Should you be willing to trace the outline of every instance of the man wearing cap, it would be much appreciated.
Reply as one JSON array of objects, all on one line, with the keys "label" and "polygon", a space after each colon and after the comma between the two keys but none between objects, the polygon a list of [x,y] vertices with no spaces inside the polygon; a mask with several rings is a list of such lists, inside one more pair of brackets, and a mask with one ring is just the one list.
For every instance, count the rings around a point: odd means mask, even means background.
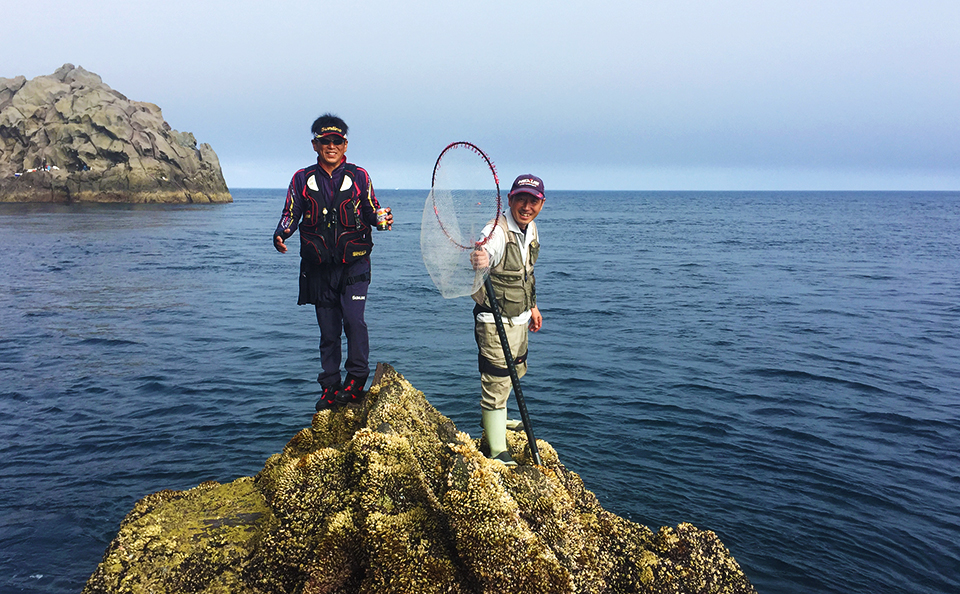
[{"label": "man wearing cap", "polygon": [[[514,358],[518,377],[523,377],[526,371],[528,329],[535,332],[541,328],[542,317],[536,303],[534,267],[539,251],[538,231],[534,220],[539,214],[545,198],[543,181],[538,177],[527,174],[516,177],[508,197],[509,208],[495,225],[491,222],[482,231],[481,238],[489,237],[482,247],[470,254],[475,269],[490,268],[490,276],[501,311],[511,354]],[[482,288],[472,296],[476,303],[474,309],[475,335],[479,350],[479,366],[481,377],[481,413],[490,457],[510,466],[516,466],[506,442],[507,416],[506,406],[512,383],[486,291]]]},{"label": "man wearing cap", "polygon": [[[342,118],[326,113],[312,124],[312,145],[318,156],[316,163],[296,172],[289,186],[282,215],[273,237],[274,246],[281,253],[288,252],[284,241],[299,229],[301,256],[298,305],[314,304],[320,331],[321,371],[316,379],[322,386],[322,396],[315,406],[317,411],[334,408],[360,400],[369,371],[369,340],[364,315],[367,292],[371,277],[370,253],[373,246],[371,228],[391,229],[393,218],[389,208],[380,210],[367,170],[345,161],[348,128]],[[347,337],[346,380],[341,382],[341,334]],[[378,208],[384,219],[378,227]]]}]

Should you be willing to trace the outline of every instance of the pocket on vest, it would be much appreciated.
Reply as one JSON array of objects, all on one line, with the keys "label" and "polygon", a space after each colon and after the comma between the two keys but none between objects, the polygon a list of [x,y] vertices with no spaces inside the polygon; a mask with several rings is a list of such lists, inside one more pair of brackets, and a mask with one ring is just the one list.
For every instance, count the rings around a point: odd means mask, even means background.
[{"label": "pocket on vest", "polygon": [[315,264],[326,264],[331,262],[330,252],[325,243],[322,237],[310,234],[301,233],[300,242],[300,255],[302,260],[308,263]]},{"label": "pocket on vest", "polygon": [[525,300],[521,289],[520,291],[508,291],[498,296],[502,313],[506,317],[516,317],[525,311],[524,304]]},{"label": "pocket on vest", "polygon": [[369,256],[373,245],[372,241],[362,238],[349,241],[345,244],[343,258],[343,263],[352,263],[365,257]]}]

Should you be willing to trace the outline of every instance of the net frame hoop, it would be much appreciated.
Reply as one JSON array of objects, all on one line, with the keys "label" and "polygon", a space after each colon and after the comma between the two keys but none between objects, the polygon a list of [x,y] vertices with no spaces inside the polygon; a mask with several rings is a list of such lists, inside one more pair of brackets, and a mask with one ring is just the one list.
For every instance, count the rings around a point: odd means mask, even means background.
[{"label": "net frame hoop", "polygon": [[[466,141],[457,141],[446,146],[437,158],[433,171],[431,181],[431,195],[435,185],[437,176],[443,157],[448,151],[458,148],[464,148],[480,156],[487,165],[492,173],[496,190],[496,209],[493,223],[494,227],[498,224],[501,213],[502,203],[500,191],[498,174],[492,160],[478,147],[474,144]],[[454,239],[445,227],[439,213],[435,198],[433,198],[433,209],[440,229],[453,244],[464,250],[472,250],[482,246],[492,237],[492,233],[475,244],[466,246],[459,243]]]}]

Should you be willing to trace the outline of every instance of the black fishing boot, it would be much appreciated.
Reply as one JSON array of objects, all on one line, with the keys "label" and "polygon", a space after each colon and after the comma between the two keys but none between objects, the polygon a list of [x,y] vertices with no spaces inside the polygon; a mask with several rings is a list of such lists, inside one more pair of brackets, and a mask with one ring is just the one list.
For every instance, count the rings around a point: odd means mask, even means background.
[{"label": "black fishing boot", "polygon": [[337,392],[336,397],[336,402],[340,405],[360,404],[364,400],[366,393],[362,390],[367,378],[358,378],[348,374],[342,389]]},{"label": "black fishing boot", "polygon": [[324,386],[321,397],[316,404],[316,410],[317,412],[339,408],[340,404],[337,401],[337,395],[339,391],[343,389],[342,385],[338,382],[329,386]]}]

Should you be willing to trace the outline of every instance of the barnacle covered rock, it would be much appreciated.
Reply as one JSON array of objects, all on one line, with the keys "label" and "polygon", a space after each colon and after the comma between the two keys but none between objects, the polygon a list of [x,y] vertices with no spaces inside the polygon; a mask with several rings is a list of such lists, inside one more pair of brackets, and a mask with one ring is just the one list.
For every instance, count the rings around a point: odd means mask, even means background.
[{"label": "barnacle covered rock", "polygon": [[227,485],[209,483],[184,492],[164,491],[142,499],[127,518],[83,592],[325,593],[614,593],[647,592],[747,593],[755,591],[733,558],[714,533],[685,524],[655,532],[605,511],[576,474],[566,469],[548,443],[537,440],[543,466],[532,466],[525,436],[519,432],[510,438],[520,466],[512,470],[483,456],[476,441],[458,429],[390,366],[380,365],[368,398],[358,407],[316,413],[311,426],[300,431],[279,454],[272,455],[256,478],[242,478]]},{"label": "barnacle covered rock", "polygon": [[84,592],[256,592],[245,588],[243,571],[251,552],[257,547],[256,541],[278,529],[276,518],[250,477],[244,477],[225,485],[209,481],[187,491],[161,491],[141,499],[123,521],[118,534],[109,546],[100,565],[87,583]]}]

